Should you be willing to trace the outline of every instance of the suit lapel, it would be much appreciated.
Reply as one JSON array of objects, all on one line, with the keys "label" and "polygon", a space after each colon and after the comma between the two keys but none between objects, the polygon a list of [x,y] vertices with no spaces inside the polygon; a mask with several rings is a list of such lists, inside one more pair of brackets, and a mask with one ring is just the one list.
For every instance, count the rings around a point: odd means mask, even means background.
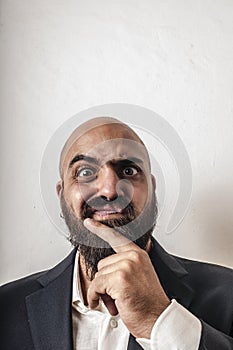
[{"label": "suit lapel", "polygon": [[44,349],[69,350],[73,349],[72,330],[72,312],[71,308],[72,302],[72,283],[73,265],[75,254],[74,250],[65,260],[40,278],[38,280],[42,286],[42,288],[36,292],[26,297],[26,303],[30,327],[35,349],[38,350]]},{"label": "suit lapel", "polygon": [[[188,273],[186,270],[176,258],[169,254],[161,247],[157,241],[153,237],[152,242],[152,248],[149,254],[153,265],[158,276],[161,284],[169,298],[174,299],[185,307],[188,308],[193,298],[193,290],[189,286],[186,280],[188,277]],[[131,334],[130,336],[127,350],[141,350],[142,348]]]},{"label": "suit lapel", "polygon": [[163,288],[170,299],[174,299],[188,309],[192,301],[194,292],[189,283],[189,274],[187,271],[178,259],[164,250],[154,238],[151,242],[153,246],[149,255],[150,255],[151,260]]}]

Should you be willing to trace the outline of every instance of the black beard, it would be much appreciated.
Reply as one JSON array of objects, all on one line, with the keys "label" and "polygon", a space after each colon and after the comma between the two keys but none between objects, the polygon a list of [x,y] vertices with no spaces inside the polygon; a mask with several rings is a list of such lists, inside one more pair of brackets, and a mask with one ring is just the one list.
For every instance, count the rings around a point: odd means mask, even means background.
[{"label": "black beard", "polygon": [[[64,219],[69,230],[69,234],[68,239],[73,246],[77,248],[84,259],[87,277],[89,280],[93,280],[95,275],[98,270],[97,266],[99,261],[110,255],[115,254],[115,252],[109,244],[88,230],[83,224],[83,220],[88,217],[92,218],[92,215],[90,211],[91,205],[86,203],[84,203],[82,210],[82,219],[77,218],[75,214],[67,204],[62,189],[61,198],[61,207]],[[155,194],[153,194],[151,201],[147,208],[145,208],[141,217],[135,220],[138,216],[132,203],[129,203],[124,210],[124,214],[120,219],[103,220],[100,222],[114,229],[119,233],[135,243],[142,249],[146,249],[147,244],[152,235],[156,223],[157,215],[157,202]],[[123,199],[119,198],[118,202],[122,204]]]}]

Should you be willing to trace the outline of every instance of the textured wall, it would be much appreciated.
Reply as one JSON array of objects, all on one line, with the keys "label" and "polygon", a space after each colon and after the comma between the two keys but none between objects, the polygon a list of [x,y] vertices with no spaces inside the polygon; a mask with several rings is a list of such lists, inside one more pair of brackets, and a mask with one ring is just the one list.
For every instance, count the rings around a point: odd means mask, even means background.
[{"label": "textured wall", "polygon": [[229,0],[165,0],[125,1],[23,0],[19,1],[1,0],[1,108],[1,209],[0,213],[1,233],[1,281],[7,281],[53,265],[69,252],[70,247],[63,237],[57,233],[44,211],[40,197],[39,172],[43,151],[49,139],[60,124],[79,111],[95,105],[114,102],[121,102],[141,105],[156,111],[172,125],[183,140],[191,159],[193,170],[193,193],[190,209],[182,223],[172,235],[157,234],[158,240],[171,252],[184,256],[233,266],[233,185],[233,140],[233,2]]}]

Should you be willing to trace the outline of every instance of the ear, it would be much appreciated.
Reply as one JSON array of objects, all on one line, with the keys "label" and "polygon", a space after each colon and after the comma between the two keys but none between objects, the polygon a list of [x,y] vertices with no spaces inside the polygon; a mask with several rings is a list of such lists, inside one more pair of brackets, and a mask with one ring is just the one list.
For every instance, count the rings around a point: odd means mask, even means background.
[{"label": "ear", "polygon": [[63,186],[62,180],[60,180],[56,185],[56,191],[59,198],[60,200],[61,196],[61,193]]},{"label": "ear", "polygon": [[152,183],[154,191],[156,190],[156,179],[154,175],[151,175]]}]

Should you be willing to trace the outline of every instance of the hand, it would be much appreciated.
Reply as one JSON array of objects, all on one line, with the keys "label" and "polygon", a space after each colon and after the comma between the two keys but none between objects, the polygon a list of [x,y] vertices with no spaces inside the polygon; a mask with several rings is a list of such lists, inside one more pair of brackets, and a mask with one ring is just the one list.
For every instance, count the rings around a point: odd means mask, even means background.
[{"label": "hand", "polygon": [[165,293],[161,285],[157,275],[146,251],[138,247],[137,245],[118,233],[113,229],[106,226],[99,222],[90,219],[86,219],[83,224],[92,232],[110,244],[117,254],[112,255],[100,261],[98,265],[98,271],[88,290],[87,298],[90,309],[98,306],[100,296],[102,298],[111,315],[115,315],[119,313],[122,320],[131,334],[138,338],[150,338],[151,331],[155,322],[160,315],[171,302]]}]

